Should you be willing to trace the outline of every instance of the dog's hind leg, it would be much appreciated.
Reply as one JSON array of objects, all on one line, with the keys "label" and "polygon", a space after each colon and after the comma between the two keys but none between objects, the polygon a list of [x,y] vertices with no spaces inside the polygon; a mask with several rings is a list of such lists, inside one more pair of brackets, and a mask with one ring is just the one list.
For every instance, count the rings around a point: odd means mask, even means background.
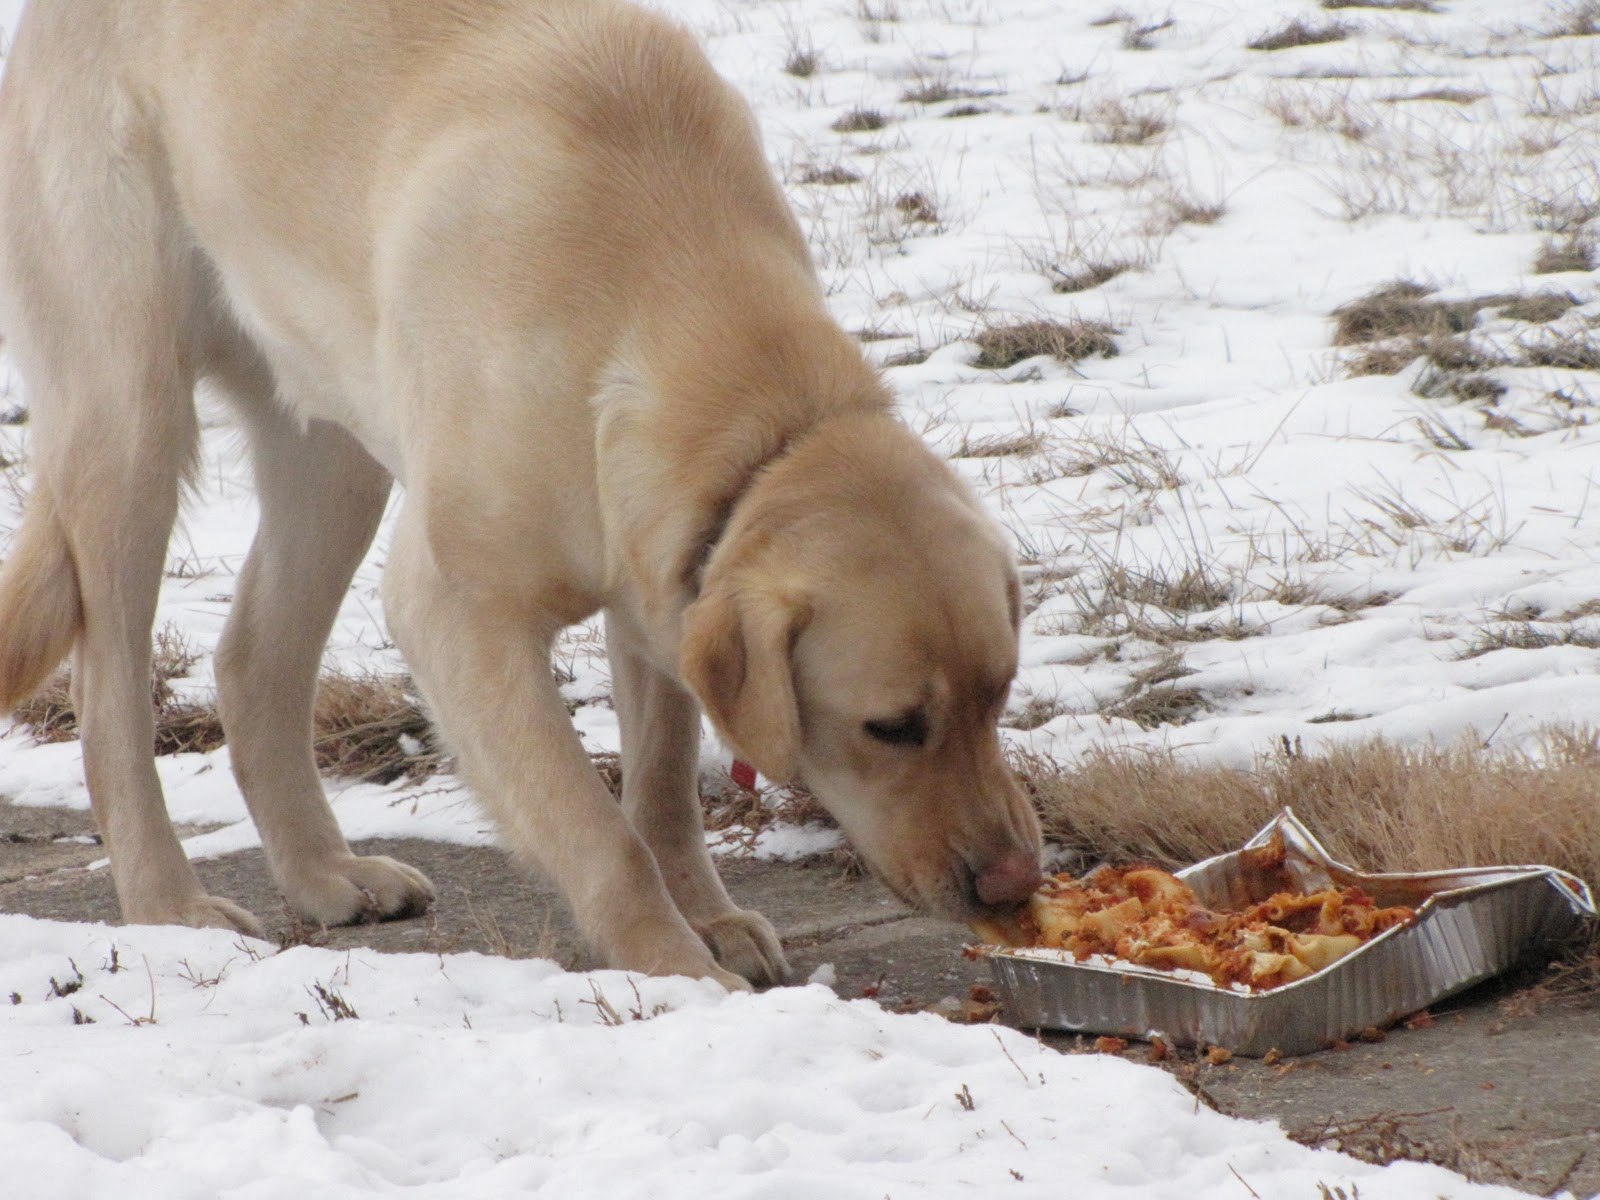
[{"label": "dog's hind leg", "polygon": [[[112,875],[125,920],[259,930],[253,918],[235,904],[206,895],[171,826],[153,760],[154,720],[151,693],[151,635],[169,537],[197,441],[191,332],[196,280],[192,251],[164,177],[159,145],[136,107],[117,94],[116,71],[45,74],[23,54],[0,125],[0,257],[6,333],[23,375],[30,412],[33,493],[19,546],[0,581],[0,643],[13,641],[12,620],[24,616],[27,676],[72,644],[83,759],[94,814],[110,853]],[[38,16],[34,36],[74,37],[65,15],[46,8]],[[58,607],[47,621],[37,602],[41,587]]]},{"label": "dog's hind leg", "polygon": [[238,398],[249,430],[260,512],[259,528],[241,575],[216,660],[220,709],[237,781],[264,842],[271,870],[292,909],[322,925],[424,912],[434,895],[430,882],[417,870],[387,857],[352,855],[331,811],[314,763],[312,712],[321,653],[353,574],[374,536],[392,483],[389,475],[343,428],[318,420],[302,426],[274,401],[266,368],[227,372],[223,381]]},{"label": "dog's hind leg", "polygon": [[691,695],[676,681],[658,670],[634,648],[623,621],[607,616],[606,644],[613,677],[613,697],[622,733],[622,808],[654,855],[663,878],[678,907],[724,967],[759,985],[783,983],[789,971],[774,929],[762,915],[735,907],[719,878],[706,845],[698,793],[697,762],[700,737],[700,709]]}]

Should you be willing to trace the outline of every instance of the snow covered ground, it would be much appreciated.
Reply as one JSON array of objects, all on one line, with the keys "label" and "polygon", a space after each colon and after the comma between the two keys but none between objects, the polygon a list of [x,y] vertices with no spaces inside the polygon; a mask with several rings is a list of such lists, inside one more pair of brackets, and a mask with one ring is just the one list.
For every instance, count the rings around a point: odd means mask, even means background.
[{"label": "snow covered ground", "polygon": [[1521,1196],[1507,1189],[1475,1187],[1439,1168],[1408,1163],[1379,1168],[1289,1142],[1275,1126],[1226,1118],[1204,1108],[1166,1073],[1107,1056],[1058,1054],[1007,1028],[954,1026],[933,1015],[898,1016],[816,986],[728,997],[713,983],[565,973],[545,962],[462,955],[388,955],[274,948],[221,933],[145,927],[114,930],[0,917],[0,1014],[0,1185],[6,1196],[182,1200],[389,1196],[486,1198],[528,1194],[562,1198],[916,1200],[979,1195],[1161,1198],[1318,1197],[1318,1184],[1369,1200]]},{"label": "snow covered ground", "polygon": [[[953,458],[1015,535],[1030,591],[1024,658],[1007,736],[1065,759],[1098,745],[1170,745],[1200,760],[1244,763],[1286,735],[1310,746],[1373,736],[1528,744],[1551,722],[1600,723],[1600,507],[1594,218],[1600,215],[1600,42],[1595,4],[1459,0],[1329,10],[1297,0],[660,0],[701,33],[715,62],[756,104],[772,157],[808,227],[836,312],[886,368],[910,423]],[[1041,1052],[1023,1037],[883,1014],[814,989],[728,999],[693,984],[564,975],[544,964],[294,951],[275,956],[213,933],[79,928],[0,918],[0,1014],[0,1179],[30,1180],[28,1195],[342,1195],[412,1186],[417,1194],[936,1196],[993,1187],[1020,1195],[1302,1196],[1358,1182],[1362,1197],[1485,1194],[1423,1167],[1371,1169],[1205,1112],[1157,1071]],[[202,657],[185,687],[200,694],[255,516],[240,446],[208,407],[202,492],[175,540],[160,614]],[[336,806],[351,837],[406,833],[482,843],[493,836],[460,790],[345,787]],[[223,827],[190,842],[196,855],[255,844],[221,752],[161,761],[174,816]],[[37,747],[18,730],[0,738],[0,788],[20,803],[87,807],[73,745]],[[977,366],[983,331],[1045,320],[1100,322],[1115,355]],[[1334,309],[1400,281],[1433,289],[1425,326],[1390,342],[1334,346]],[[346,601],[329,660],[350,669],[401,670],[378,614],[382,537]],[[596,751],[616,745],[603,653],[593,628],[575,631],[561,651],[582,730]],[[26,425],[0,425],[0,538],[27,486]],[[307,989],[322,983],[361,1015],[335,1022]],[[0,359],[0,412],[27,401]],[[1295,20],[1325,42],[1270,46]],[[591,985],[622,1015],[609,1028]]]}]

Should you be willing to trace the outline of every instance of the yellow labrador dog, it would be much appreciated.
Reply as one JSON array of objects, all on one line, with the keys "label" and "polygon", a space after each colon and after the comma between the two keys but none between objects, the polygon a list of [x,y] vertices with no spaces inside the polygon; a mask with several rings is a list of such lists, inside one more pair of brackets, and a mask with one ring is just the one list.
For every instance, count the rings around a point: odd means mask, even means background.
[{"label": "yellow labrador dog", "polygon": [[[88,786],[126,920],[256,928],[249,913],[202,890],[170,827],[151,757],[150,636],[166,545],[196,448],[195,384],[206,379],[231,397],[249,434],[262,515],[215,664],[234,770],[288,903],[318,923],[418,912],[432,899],[428,880],[393,859],[353,856],[330,813],[308,749],[319,654],[395,479],[405,488],[383,584],[386,618],[443,732],[517,857],[553,877],[597,953],[622,968],[766,984],[787,971],[771,925],[731,903],[706,852],[695,794],[699,712],[769,777],[808,784],[897,894],[957,919],[1022,901],[1037,881],[1038,825],[1003,760],[995,726],[1017,664],[1018,586],[1002,536],[951,472],[893,418],[887,389],[827,312],[801,232],[764,161],[752,116],[682,29],[616,0],[35,0],[22,20],[0,92],[0,324],[26,380],[33,420],[33,492],[0,580],[0,704],[13,705],[71,651]],[[603,608],[625,750],[620,808],[593,771],[552,680],[548,658],[557,631]]]}]

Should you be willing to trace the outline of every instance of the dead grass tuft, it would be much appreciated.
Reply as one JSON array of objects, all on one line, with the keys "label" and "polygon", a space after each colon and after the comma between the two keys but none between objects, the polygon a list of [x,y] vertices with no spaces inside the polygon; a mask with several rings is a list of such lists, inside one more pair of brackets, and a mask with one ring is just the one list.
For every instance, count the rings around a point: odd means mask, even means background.
[{"label": "dead grass tuft", "polygon": [[885,128],[889,122],[889,118],[879,111],[872,109],[855,108],[846,112],[830,126],[833,131],[843,133],[871,132]]},{"label": "dead grass tuft", "polygon": [[[776,825],[795,826],[811,824],[832,828],[836,826],[834,819],[810,793],[798,787],[787,786],[755,790],[743,788],[729,779],[721,787],[702,791],[701,803],[704,828],[727,844],[751,847],[762,832]],[[620,791],[620,782],[613,791]]]},{"label": "dead grass tuft", "polygon": [[[1061,592],[1071,597],[1076,611],[1052,617],[1039,625],[1041,635],[1084,634],[1107,638],[1132,638],[1162,646],[1219,639],[1236,640],[1266,632],[1265,626],[1246,626],[1236,613],[1224,613],[1225,608],[1239,599],[1243,587],[1238,576],[1199,556],[1186,554],[1174,560],[1154,561],[1136,565],[1106,555],[1062,583]],[[1174,670],[1170,655],[1134,679],[1140,687],[1169,682],[1186,672]],[[1132,485],[1144,491],[1160,486],[1175,487],[1182,482],[1168,464],[1161,478],[1146,478]],[[1119,461],[1109,467],[1114,472],[1123,470],[1126,464]],[[1138,468],[1148,472],[1148,462]]]},{"label": "dead grass tuft", "polygon": [[1600,35],[1600,0],[1579,0],[1571,8],[1558,14],[1555,23],[1541,31],[1544,37],[1593,36]]},{"label": "dead grass tuft", "polygon": [[1046,436],[1033,428],[1017,433],[1005,433],[975,438],[966,435],[951,452],[952,458],[990,458],[1037,454],[1047,445]]},{"label": "dead grass tuft", "polygon": [[1412,389],[1414,393],[1426,399],[1439,399],[1446,398],[1463,403],[1493,404],[1507,392],[1507,387],[1490,375],[1474,371],[1450,371],[1431,368],[1423,372]]},{"label": "dead grass tuft", "polygon": [[1322,0],[1321,7],[1327,10],[1360,9],[1374,9],[1396,11],[1409,11],[1435,14],[1444,11],[1432,0]]},{"label": "dead grass tuft", "polygon": [[36,743],[47,744],[71,740],[77,736],[77,725],[70,692],[70,673],[63,669],[56,672],[39,691],[13,710],[12,716],[20,724],[27,727],[30,736]]},{"label": "dead grass tuft", "polygon": [[1579,302],[1569,293],[1546,292],[1517,298],[1499,309],[1500,315],[1509,319],[1531,323],[1545,324],[1557,319]]},{"label": "dead grass tuft", "polygon": [[862,178],[860,174],[838,164],[819,165],[809,164],[801,170],[797,180],[799,184],[834,186],[846,185],[860,182]]},{"label": "dead grass tuft", "polygon": [[1079,270],[1068,272],[1054,266],[1048,267],[1053,277],[1052,290],[1059,294],[1072,294],[1092,289],[1134,268],[1134,264],[1123,259],[1087,263]]},{"label": "dead grass tuft", "polygon": [[1143,729],[1185,724],[1198,714],[1210,708],[1198,689],[1178,686],[1175,681],[1193,673],[1185,664],[1180,653],[1170,652],[1150,667],[1136,674],[1123,697],[1099,711],[1103,717],[1130,720]]},{"label": "dead grass tuft", "polygon": [[1403,747],[1378,740],[1307,754],[1291,743],[1246,771],[1186,765],[1170,752],[1096,751],[1069,767],[1045,756],[1016,752],[1012,764],[1035,799],[1050,838],[1085,858],[1152,861],[1177,867],[1239,846],[1283,807],[1291,806],[1337,857],[1365,870],[1398,871],[1529,863],[1550,864],[1593,882],[1600,881],[1600,826],[1593,820],[1594,796],[1600,784],[1600,731],[1553,728],[1534,751],[1491,751],[1474,742],[1448,747]]},{"label": "dead grass tuft", "polygon": [[1441,87],[1418,92],[1386,97],[1386,103],[1402,103],[1415,101],[1448,103],[1465,106],[1486,98],[1487,92],[1445,87]]},{"label": "dead grass tuft", "polygon": [[1175,26],[1175,20],[1169,17],[1161,21],[1142,25],[1130,20],[1125,27],[1121,42],[1122,49],[1133,51],[1146,51],[1153,48],[1155,35]]},{"label": "dead grass tuft", "polygon": [[915,223],[938,224],[940,217],[935,202],[923,192],[913,191],[899,194],[893,201],[893,207],[905,221]]},{"label": "dead grass tuft", "polygon": [[1523,365],[1574,370],[1600,370],[1600,342],[1590,330],[1564,332],[1520,345],[1518,349],[1518,361]]},{"label": "dead grass tuft", "polygon": [[[320,771],[356,780],[383,783],[435,774],[445,764],[445,756],[432,745],[430,724],[404,676],[326,672],[320,677],[313,715],[315,758]],[[214,700],[180,700],[175,696],[171,681],[185,676],[198,658],[174,632],[165,629],[156,639],[152,676],[152,702],[155,709],[154,754],[207,753],[220,747],[226,739]],[[59,742],[78,737],[78,723],[70,692],[70,673],[63,670],[37,695],[13,714],[36,742]]]},{"label": "dead grass tuft", "polygon": [[1347,38],[1353,30],[1350,25],[1337,21],[1320,24],[1310,24],[1298,18],[1277,30],[1264,35],[1246,44],[1248,49],[1262,51],[1274,51],[1312,45],[1332,43]]},{"label": "dead grass tuft", "polygon": [[1379,375],[1385,376],[1398,374],[1417,358],[1418,352],[1416,346],[1408,344],[1367,348],[1345,361],[1346,373],[1352,377],[1361,377]]},{"label": "dead grass tuft", "polygon": [[1548,238],[1535,258],[1532,269],[1535,274],[1552,274],[1568,272],[1584,272],[1593,270],[1596,265],[1595,240],[1587,233],[1581,230],[1569,233],[1559,238]]},{"label": "dead grass tuft", "polygon": [[1426,359],[1431,373],[1418,386],[1418,394],[1429,395],[1432,384],[1425,382],[1433,376],[1481,372],[1492,367],[1506,365],[1503,359],[1476,346],[1467,337],[1407,337],[1364,348],[1345,362],[1347,373],[1352,377],[1396,374],[1420,357]]},{"label": "dead grass tuft", "polygon": [[1120,352],[1112,336],[1119,331],[1106,323],[1082,318],[1068,320],[1037,319],[1006,324],[993,324],[981,330],[973,339],[980,351],[971,365],[989,369],[1008,368],[1033,357],[1046,356],[1065,362],[1073,362],[1094,355],[1113,357]]},{"label": "dead grass tuft", "polygon": [[1173,613],[1199,613],[1217,609],[1229,601],[1233,592],[1233,585],[1206,563],[1192,560],[1184,563],[1181,569],[1170,571],[1133,569],[1120,564],[1113,566],[1105,578],[1105,590],[1119,605],[1156,606]]},{"label": "dead grass tuft", "polygon": [[822,62],[821,55],[810,44],[803,46],[796,46],[791,49],[781,69],[786,73],[797,78],[809,78],[820,69]]},{"label": "dead grass tuft", "polygon": [[1574,646],[1590,649],[1600,649],[1600,629],[1587,629],[1567,624],[1518,619],[1491,622],[1479,629],[1472,641],[1456,656],[1458,660],[1472,659],[1501,650],[1535,650],[1561,646]]},{"label": "dead grass tuft", "polygon": [[1058,696],[1032,694],[1023,698],[1020,704],[1014,703],[1002,721],[1004,725],[1022,731],[1029,731],[1040,728],[1055,718],[1071,711]]},{"label": "dead grass tuft", "polygon": [[903,102],[924,105],[938,104],[952,100],[965,100],[986,98],[996,93],[991,89],[976,89],[958,85],[944,77],[936,76],[921,81],[903,92],[900,98]]},{"label": "dead grass tuft", "polygon": [[1173,226],[1188,224],[1208,226],[1215,224],[1227,213],[1225,203],[1199,200],[1174,194],[1166,197],[1162,202],[1167,222]]},{"label": "dead grass tuft", "polygon": [[1475,326],[1478,311],[1492,304],[1508,302],[1509,297],[1489,297],[1450,302],[1428,300],[1434,289],[1411,281],[1398,281],[1383,286],[1361,298],[1335,309],[1332,315],[1335,322],[1333,341],[1334,346],[1347,346],[1404,337],[1422,337],[1462,333]]},{"label": "dead grass tuft", "polygon": [[902,367],[919,365],[927,361],[933,351],[921,346],[891,355],[883,360],[882,365],[886,368]]},{"label": "dead grass tuft", "polygon": [[1262,103],[1263,108],[1286,128],[1303,129],[1316,133],[1331,132],[1353,143],[1363,143],[1373,131],[1377,117],[1369,106],[1358,104],[1353,100],[1348,90],[1319,88],[1309,92],[1300,88],[1286,85],[1268,92]]},{"label": "dead grass tuft", "polygon": [[1111,145],[1143,145],[1165,133],[1172,127],[1168,116],[1151,107],[1120,100],[1109,100],[1095,106],[1088,115],[1092,128],[1091,138],[1096,142]]},{"label": "dead grass tuft", "polygon": [[1361,347],[1344,363],[1350,376],[1394,375],[1419,358],[1427,360],[1428,368],[1415,389],[1420,396],[1453,395],[1456,399],[1483,398],[1501,394],[1505,389],[1480,373],[1508,362],[1503,355],[1484,349],[1464,335],[1476,326],[1480,310],[1518,305],[1522,298],[1503,295],[1480,296],[1457,301],[1429,300],[1433,290],[1408,280],[1387,285],[1334,311],[1333,345]]},{"label": "dead grass tuft", "polygon": [[[167,625],[157,632],[153,641],[151,667],[151,701],[157,712],[156,753],[174,753],[191,748],[210,750],[221,744],[220,724],[209,707],[176,700],[172,681],[186,677],[199,658],[175,626]],[[34,742],[51,743],[72,740],[78,736],[78,723],[71,695],[70,671],[64,668],[55,673],[41,690],[13,711],[14,720],[27,727]]]},{"label": "dead grass tuft", "polygon": [[446,758],[433,744],[431,725],[406,676],[324,672],[319,681],[314,711],[314,750],[319,770],[343,777],[382,784],[403,778],[416,779],[438,772]]}]

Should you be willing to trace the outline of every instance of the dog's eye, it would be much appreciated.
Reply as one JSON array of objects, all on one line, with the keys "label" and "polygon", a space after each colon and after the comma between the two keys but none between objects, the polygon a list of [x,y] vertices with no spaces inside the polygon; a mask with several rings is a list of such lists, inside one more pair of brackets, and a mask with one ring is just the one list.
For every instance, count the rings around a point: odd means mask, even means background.
[{"label": "dog's eye", "polygon": [[900,717],[884,720],[870,720],[864,723],[865,732],[874,739],[885,744],[900,746],[922,746],[928,737],[928,726],[925,714],[919,710]]}]

